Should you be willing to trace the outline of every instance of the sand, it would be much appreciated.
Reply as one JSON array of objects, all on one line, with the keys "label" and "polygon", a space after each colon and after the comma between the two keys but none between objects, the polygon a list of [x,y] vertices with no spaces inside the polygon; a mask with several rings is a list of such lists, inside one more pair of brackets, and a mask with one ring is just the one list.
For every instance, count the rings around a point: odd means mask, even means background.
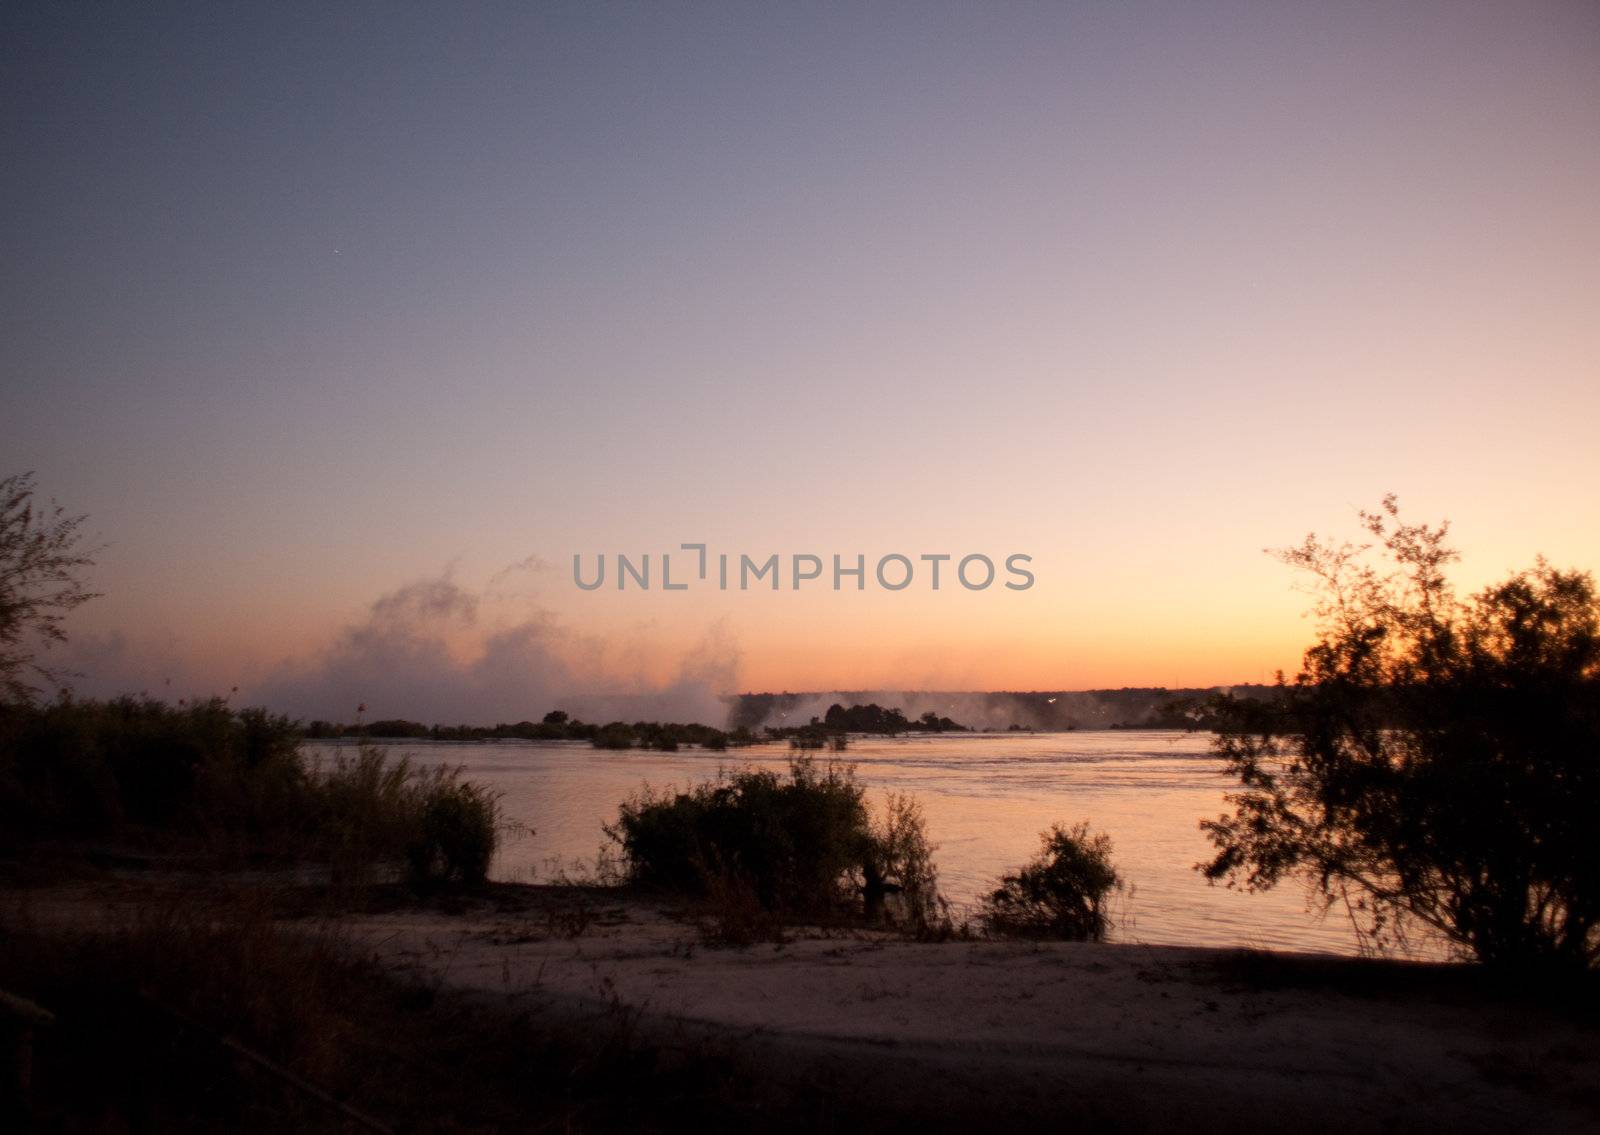
[{"label": "sand", "polygon": [[1467,967],[1367,965],[1306,955],[1245,955],[1227,951],[1118,944],[918,943],[855,932],[795,932],[786,943],[709,949],[693,919],[661,902],[589,893],[580,900],[551,890],[528,910],[450,914],[409,910],[354,918],[348,925],[359,946],[447,986],[509,999],[543,1011],[637,1018],[640,1027],[716,1034],[766,1075],[918,1105],[953,1126],[1048,1126],[1063,1121],[1110,1129],[1377,1131],[1403,1130],[1600,1131],[1600,1035],[1593,1007],[1494,988]]}]

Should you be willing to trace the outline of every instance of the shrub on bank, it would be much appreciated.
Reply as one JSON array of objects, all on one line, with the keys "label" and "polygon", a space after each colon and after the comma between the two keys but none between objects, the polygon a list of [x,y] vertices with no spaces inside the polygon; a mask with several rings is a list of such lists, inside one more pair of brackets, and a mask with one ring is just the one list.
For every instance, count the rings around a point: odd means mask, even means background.
[{"label": "shrub on bank", "polygon": [[483,883],[497,842],[498,805],[496,796],[480,785],[459,780],[454,770],[439,769],[420,786],[420,813],[406,850],[413,885],[428,887],[463,884],[476,885]]},{"label": "shrub on bank", "polygon": [[887,894],[905,895],[902,905],[913,919],[934,910],[936,879],[919,809],[903,798],[892,798],[883,818],[875,824],[852,768],[831,762],[823,766],[804,756],[791,762],[787,775],[755,768],[729,773],[680,793],[643,793],[621,805],[618,822],[606,831],[620,846],[626,874],[630,882],[703,897],[737,892],[766,911],[808,917],[883,913]]},{"label": "shrub on bank", "polygon": [[442,766],[418,767],[405,757],[394,759],[381,749],[364,745],[352,755],[341,755],[328,767],[314,769],[308,778],[308,805],[317,820],[307,845],[316,857],[329,863],[337,880],[350,883],[370,883],[389,866],[405,863],[412,884],[420,888],[483,884],[497,841],[499,818],[498,796],[477,784],[460,780],[459,769]]},{"label": "shrub on bank", "polygon": [[1014,874],[1002,875],[1000,886],[983,900],[978,918],[988,932],[998,936],[1101,941],[1108,926],[1107,899],[1124,884],[1111,863],[1111,842],[1108,835],[1091,833],[1087,823],[1080,823],[1069,829],[1056,824],[1041,836],[1041,854]]}]

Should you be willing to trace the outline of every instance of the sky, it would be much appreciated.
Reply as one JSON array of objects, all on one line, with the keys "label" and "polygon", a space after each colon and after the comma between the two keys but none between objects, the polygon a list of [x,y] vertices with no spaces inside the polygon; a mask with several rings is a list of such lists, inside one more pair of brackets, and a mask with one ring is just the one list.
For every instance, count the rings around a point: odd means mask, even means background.
[{"label": "sky", "polygon": [[[1295,665],[1312,632],[1292,573],[1262,550],[1356,530],[1356,512],[1394,491],[1414,519],[1451,519],[1468,588],[1547,556],[1560,567],[1600,567],[1600,6],[1580,1],[1507,4],[139,5],[8,4],[0,14],[0,473],[35,470],[41,493],[90,518],[100,599],[74,613],[68,655],[84,692],[227,693],[304,714],[516,719],[574,695],[864,688],[1047,689],[1258,682]],[[1031,589],[579,590],[572,556],[659,555],[689,541],[737,555],[1031,555]]]}]

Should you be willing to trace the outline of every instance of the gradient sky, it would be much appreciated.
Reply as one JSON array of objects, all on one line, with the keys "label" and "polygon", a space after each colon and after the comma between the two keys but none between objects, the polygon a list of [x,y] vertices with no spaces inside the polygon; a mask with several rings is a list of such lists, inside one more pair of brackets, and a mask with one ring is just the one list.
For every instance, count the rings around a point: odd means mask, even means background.
[{"label": "gradient sky", "polygon": [[[75,655],[90,688],[245,689],[310,713],[322,678],[397,714],[411,709],[382,651],[458,671],[437,712],[496,713],[567,688],[631,689],[700,681],[730,688],[1050,688],[1257,681],[1295,663],[1309,633],[1289,571],[1261,553],[1315,530],[1341,533],[1390,489],[1417,519],[1452,518],[1469,586],[1546,555],[1561,566],[1600,567],[1600,5],[1569,4],[545,5],[6,6],[0,13],[0,472],[35,469],[44,492],[93,518],[103,598],[74,616]],[[695,539],[734,553],[1032,553],[1039,584],[1026,592],[580,594],[569,580],[572,553],[658,552]],[[451,589],[449,602],[373,604],[430,579]],[[476,701],[470,685],[494,669],[498,693]],[[541,647],[484,658],[519,635]]]}]

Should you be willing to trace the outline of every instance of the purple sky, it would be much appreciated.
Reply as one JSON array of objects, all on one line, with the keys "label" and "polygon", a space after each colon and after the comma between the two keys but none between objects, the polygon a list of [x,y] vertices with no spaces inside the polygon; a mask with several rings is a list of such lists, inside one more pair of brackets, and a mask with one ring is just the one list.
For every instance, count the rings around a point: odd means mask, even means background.
[{"label": "purple sky", "polygon": [[[354,695],[399,713],[423,700],[441,716],[493,715],[576,691],[864,686],[1055,687],[1253,681],[1294,663],[1308,631],[1288,573],[1259,552],[1317,529],[1342,530],[1389,489],[1419,518],[1453,517],[1470,585],[1546,555],[1568,567],[1600,563],[1600,6],[1588,3],[507,6],[105,6],[13,3],[0,12],[1,472],[36,469],[43,490],[94,519],[105,595],[73,623],[88,689],[244,690],[295,712],[331,712]],[[1030,552],[1040,580],[1027,594],[583,594],[566,574],[572,553],[659,551],[693,539],[748,553]],[[441,583],[465,598],[437,609],[406,604]],[[533,555],[551,567],[502,574]]]}]

